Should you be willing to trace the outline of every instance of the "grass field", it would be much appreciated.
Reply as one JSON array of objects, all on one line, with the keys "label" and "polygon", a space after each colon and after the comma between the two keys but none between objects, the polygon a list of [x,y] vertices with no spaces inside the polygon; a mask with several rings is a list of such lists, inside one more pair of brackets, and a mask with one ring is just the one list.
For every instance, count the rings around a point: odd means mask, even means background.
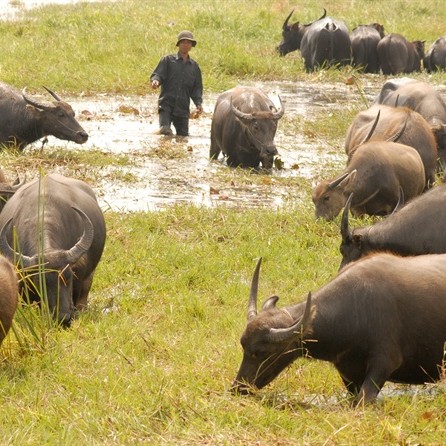
[{"label": "grass field", "polygon": [[[238,341],[245,325],[250,278],[258,257],[263,256],[260,290],[261,300],[278,293],[280,306],[300,301],[335,276],[340,261],[338,220],[331,223],[315,221],[310,200],[280,209],[212,209],[180,205],[166,211],[147,213],[117,213],[106,211],[107,241],[103,258],[97,270],[88,308],[67,331],[56,328],[34,308],[21,307],[11,332],[0,349],[0,445],[132,445],[137,444],[206,445],[442,445],[446,436],[445,382],[416,388],[387,385],[377,405],[355,410],[350,407],[341,380],[331,365],[306,359],[298,360],[270,385],[251,397],[233,396],[229,390],[243,355]],[[412,39],[426,39],[426,46],[445,32],[446,12],[442,1],[333,0],[326,4],[320,1],[205,0],[195,3],[132,0],[44,7],[29,12],[22,21],[0,23],[0,79],[21,88],[27,84],[30,90],[45,85],[61,93],[93,95],[104,92],[151,94],[146,80],[161,55],[173,51],[178,30],[192,28],[199,43],[193,51],[203,70],[206,90],[220,91],[248,79],[345,82],[355,71],[350,68],[306,74],[297,52],[280,59],[274,49],[280,39],[282,21],[296,7],[293,20],[312,21],[326,6],[330,15],[345,19],[351,28],[359,23],[382,22],[388,32],[399,32]],[[84,179],[94,187],[98,167],[128,161],[96,152],[69,154],[58,148],[46,152],[0,153],[0,164],[9,172],[25,164],[33,173],[44,167],[47,172],[63,167],[65,172],[77,176],[81,164]],[[414,76],[442,85],[446,75],[420,73]],[[324,133],[325,138],[340,138],[336,124]]]}]

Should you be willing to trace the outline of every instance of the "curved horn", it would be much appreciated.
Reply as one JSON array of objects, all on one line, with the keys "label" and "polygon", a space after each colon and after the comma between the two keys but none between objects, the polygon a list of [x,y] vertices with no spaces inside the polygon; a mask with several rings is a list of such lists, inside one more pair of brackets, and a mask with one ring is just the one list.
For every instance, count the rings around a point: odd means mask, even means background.
[{"label": "curved horn", "polygon": [[351,203],[353,197],[353,193],[351,193],[345,205],[342,216],[341,225],[341,233],[342,239],[343,241],[347,241],[351,239],[352,235],[351,230],[350,232],[348,220]]},{"label": "curved horn", "polygon": [[395,105],[394,106],[395,108],[399,106],[398,105],[400,95],[398,93],[395,101]]},{"label": "curved horn", "polygon": [[294,11],[294,8],[285,20],[284,24],[283,25],[283,30],[285,31],[287,30],[288,22],[292,15]]},{"label": "curved horn", "polygon": [[56,94],[51,90],[45,86],[43,86],[44,89],[55,99],[57,100],[55,101],[62,101],[62,99]]},{"label": "curved horn", "polygon": [[232,97],[231,100],[231,107],[234,114],[241,119],[252,120],[256,118],[252,115],[254,114],[246,113],[245,113],[236,108],[232,103]]},{"label": "curved horn", "polygon": [[350,175],[351,172],[347,172],[343,174],[329,183],[328,186],[329,189],[333,189],[337,187],[346,177]]},{"label": "curved horn", "polygon": [[318,19],[310,23],[304,25],[305,27],[306,25],[306,27],[311,25],[311,24],[320,20],[321,20],[326,17],[326,10],[324,7],[323,10],[324,11],[321,17]]},{"label": "curved horn", "polygon": [[296,333],[301,332],[307,327],[310,320],[311,314],[311,305],[312,297],[311,292],[309,292],[306,303],[304,311],[303,317],[291,326],[286,328],[271,328],[269,332],[269,337],[271,341],[276,342],[281,342],[293,337]]},{"label": "curved horn", "polygon": [[397,203],[395,207],[390,215],[391,215],[395,214],[398,210],[398,209],[404,205],[404,192],[401,186],[399,188],[399,195]]},{"label": "curved horn", "polygon": [[277,111],[273,113],[273,120],[277,120],[281,118],[284,115],[285,109],[282,101],[280,95],[278,95],[279,100],[280,104],[280,109]]},{"label": "curved horn", "polygon": [[249,298],[248,307],[247,319],[248,321],[254,318],[257,314],[257,296],[258,292],[259,274],[261,264],[262,260],[262,257],[260,257],[257,263],[253,276],[251,284],[250,294]]},{"label": "curved horn", "polygon": [[69,263],[75,263],[90,247],[93,241],[94,237],[94,228],[92,223],[90,219],[84,212],[77,208],[73,207],[71,208],[78,213],[81,217],[83,221],[84,225],[84,230],[82,235],[78,242],[70,249],[66,251],[67,261]]},{"label": "curved horn", "polygon": [[12,223],[12,218],[10,218],[3,226],[0,231],[0,250],[2,254],[6,257],[10,259],[20,258],[20,262],[22,266],[26,268],[35,264],[34,257],[26,256],[21,253],[14,250],[10,245],[7,239],[7,233]]},{"label": "curved horn", "polygon": [[29,104],[37,108],[44,110],[48,110],[52,108],[52,105],[45,104],[34,100],[26,94],[26,87],[24,87],[22,91],[22,96],[25,101]]},{"label": "curved horn", "polygon": [[407,113],[406,119],[402,127],[397,133],[392,136],[391,136],[385,141],[390,142],[397,142],[403,134],[407,126],[407,123],[409,119],[409,113]]},{"label": "curved horn", "polygon": [[376,117],[371,129],[367,135],[364,139],[359,145],[361,145],[369,141],[375,130],[377,126],[380,116],[380,111],[382,110],[379,110]]}]

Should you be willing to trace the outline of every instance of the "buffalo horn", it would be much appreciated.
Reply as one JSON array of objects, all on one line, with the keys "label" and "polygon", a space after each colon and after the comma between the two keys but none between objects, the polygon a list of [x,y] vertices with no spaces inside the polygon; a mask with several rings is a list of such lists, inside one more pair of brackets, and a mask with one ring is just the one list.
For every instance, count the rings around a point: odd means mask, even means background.
[{"label": "buffalo horn", "polygon": [[405,121],[401,129],[395,134],[387,139],[386,141],[391,142],[397,142],[403,134],[406,128],[408,120],[409,120],[409,112],[406,117]]},{"label": "buffalo horn", "polygon": [[257,314],[257,299],[259,279],[259,274],[262,258],[260,257],[257,263],[253,276],[251,284],[250,294],[249,298],[248,307],[247,319],[248,321],[254,318]]},{"label": "buffalo horn", "polygon": [[269,333],[271,341],[276,342],[280,342],[285,341],[294,336],[298,332],[303,331],[307,326],[310,320],[311,310],[311,301],[312,299],[311,292],[309,292],[306,303],[304,312],[303,317],[291,326],[286,328],[271,328]]},{"label": "buffalo horn", "polygon": [[324,7],[323,10],[324,11],[321,17],[313,22],[309,23],[310,24],[306,24],[303,26],[307,27],[311,25],[312,25],[312,23],[316,22],[320,20],[321,20],[326,17],[326,10]]},{"label": "buffalo horn", "polygon": [[329,183],[328,186],[329,189],[333,189],[337,187],[345,178],[351,174],[351,172],[347,172],[343,174]]},{"label": "buffalo horn", "polygon": [[286,31],[288,26],[288,22],[292,15],[294,11],[294,9],[293,9],[290,14],[289,14],[285,20],[284,24],[283,25],[283,30]]},{"label": "buffalo horn", "polygon": [[57,101],[61,102],[63,100],[60,97],[51,90],[45,86],[42,87]]},{"label": "buffalo horn", "polygon": [[380,110],[379,110],[376,117],[371,129],[367,135],[364,139],[360,144],[361,145],[369,141],[373,134],[375,130],[379,120],[380,116]]},{"label": "buffalo horn", "polygon": [[350,240],[352,236],[351,232],[349,228],[349,224],[348,220],[351,202],[352,201],[353,193],[351,193],[345,205],[342,216],[341,225],[341,233],[342,239],[344,242]]},{"label": "buffalo horn", "polygon": [[26,87],[24,87],[22,91],[22,96],[27,103],[39,109],[45,110],[49,110],[54,107],[51,105],[45,104],[34,100],[26,94]]},{"label": "buffalo horn", "polygon": [[276,120],[280,119],[284,114],[285,109],[284,108],[280,95],[278,95],[279,100],[280,104],[280,109],[277,111],[273,113],[273,119]]},{"label": "buffalo horn", "polygon": [[90,219],[84,212],[77,208],[73,207],[71,208],[78,213],[81,217],[83,221],[84,225],[84,230],[82,235],[78,242],[69,250],[66,253],[67,258],[67,262],[72,264],[76,262],[90,247],[93,241],[94,237],[94,228],[92,223]]}]

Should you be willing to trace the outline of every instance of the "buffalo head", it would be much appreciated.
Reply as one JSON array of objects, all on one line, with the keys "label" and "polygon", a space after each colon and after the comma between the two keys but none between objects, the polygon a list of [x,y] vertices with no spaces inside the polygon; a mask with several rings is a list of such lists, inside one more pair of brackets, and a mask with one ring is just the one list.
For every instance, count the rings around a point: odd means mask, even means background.
[{"label": "buffalo head", "polygon": [[85,143],[88,139],[88,135],[75,118],[75,114],[71,106],[48,88],[44,87],[55,100],[55,101],[47,103],[38,102],[30,97],[26,94],[26,89],[23,89],[22,94],[23,98],[27,104],[27,108],[40,123],[45,135],[52,135],[59,139],[71,141],[80,144]]},{"label": "buffalo head", "polygon": [[241,338],[241,342],[243,349],[243,358],[240,368],[232,386],[232,392],[243,394],[250,393],[252,387],[260,389],[272,381],[275,377],[298,357],[302,355],[302,333],[310,319],[311,299],[310,293],[306,304],[299,317],[295,320],[287,310],[275,308],[279,297],[273,296],[266,300],[259,315],[257,311],[257,296],[261,258],[257,264],[253,277],[248,305],[247,326]]}]

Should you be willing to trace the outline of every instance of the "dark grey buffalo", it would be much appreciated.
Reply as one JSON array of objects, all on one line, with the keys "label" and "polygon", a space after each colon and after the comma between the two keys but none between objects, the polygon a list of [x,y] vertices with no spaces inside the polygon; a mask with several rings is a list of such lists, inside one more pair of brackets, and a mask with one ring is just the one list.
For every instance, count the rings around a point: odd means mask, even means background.
[{"label": "dark grey buffalo", "polygon": [[[370,139],[372,141],[379,140],[383,140],[396,142],[410,146],[417,150],[423,162],[425,172],[426,184],[426,189],[431,187],[435,183],[436,166],[438,154],[436,141],[429,125],[423,117],[418,113],[407,108],[397,108],[385,105],[375,104],[368,109],[357,114],[350,126],[347,132],[345,143],[345,150],[350,159],[356,147],[361,144],[370,132],[375,124],[376,126]],[[379,113],[378,123],[375,122]]]},{"label": "dark grey buffalo", "polygon": [[446,255],[434,255],[403,258],[387,254],[378,254],[359,261],[346,268],[336,277],[303,302],[279,309],[276,305],[279,298],[275,295],[266,300],[261,311],[257,313],[257,297],[259,262],[254,274],[249,301],[247,326],[241,338],[243,350],[243,360],[233,385],[234,392],[245,394],[256,388],[264,387],[297,358],[308,355],[312,358],[331,362],[337,369],[349,393],[354,397],[357,404],[373,402],[386,381],[410,384],[420,384],[439,380],[444,356],[444,345],[446,341]]},{"label": "dark grey buffalo", "polygon": [[446,36],[444,36],[435,40],[435,41],[429,48],[424,58],[423,63],[424,69],[430,73],[435,71],[442,70],[446,70]]},{"label": "dark grey buffalo", "polygon": [[88,135],[75,118],[74,112],[71,106],[62,100],[53,92],[45,87],[55,100],[51,102],[40,102],[32,98],[24,92],[20,93],[8,85],[0,83],[0,146],[14,147],[22,151],[29,144],[49,135],[64,140],[72,141],[79,144],[86,143]]},{"label": "dark grey buffalo", "polygon": [[279,52],[282,56],[295,49],[300,49],[304,62],[307,71],[313,71],[318,68],[336,65],[345,65],[351,62],[351,44],[348,29],[344,22],[330,17],[326,17],[325,10],[323,16],[315,22],[307,25],[301,25],[297,22],[289,28],[287,24],[291,14],[286,20],[283,27],[282,40],[278,47]]},{"label": "dark grey buffalo", "polygon": [[378,23],[374,23],[369,25],[360,25],[354,28],[350,34],[352,53],[352,62],[353,66],[358,67],[365,73],[379,73],[380,67],[377,49],[378,42],[384,37],[384,27]]},{"label": "dark grey buffalo", "polygon": [[357,216],[366,215],[388,215],[397,207],[402,192],[405,202],[422,193],[425,187],[425,176],[423,164],[419,153],[413,148],[409,146],[392,142],[380,141],[372,141],[361,145],[355,150],[346,168],[335,179],[321,181],[313,190],[312,199],[315,206],[315,212],[316,218],[334,219],[345,205],[349,196],[353,193],[353,200],[351,205],[352,213]]},{"label": "dark grey buffalo", "polygon": [[3,256],[0,255],[0,345],[10,329],[17,306],[18,298],[18,279],[13,266],[10,261]]},{"label": "dark grey buffalo", "polygon": [[40,301],[43,296],[47,296],[49,308],[54,317],[64,325],[69,325],[76,311],[85,308],[95,269],[102,255],[106,234],[104,218],[93,191],[84,181],[68,178],[55,173],[32,181],[21,187],[6,204],[0,215],[0,248],[3,254],[18,265],[27,279],[22,283],[26,295],[30,301]]},{"label": "dark grey buffalo", "polygon": [[385,82],[380,92],[376,98],[374,103],[385,104],[392,106],[406,107],[419,113],[428,123],[433,133],[437,143],[438,149],[438,155],[443,164],[446,164],[446,104],[439,92],[428,83],[405,77],[397,79],[391,79]]},{"label": "dark grey buffalo", "polygon": [[410,43],[404,36],[395,33],[391,33],[382,38],[379,42],[377,46],[378,55],[382,72],[386,75],[402,73],[409,73],[421,70],[421,62],[424,57],[424,42],[417,40]]},{"label": "dark grey buffalo", "polygon": [[284,115],[284,109],[282,101],[278,110],[269,97],[259,88],[238,86],[221,94],[217,100],[212,118],[211,131],[210,158],[216,160],[221,152],[227,157],[227,165],[234,167],[258,168],[261,162],[263,168],[270,169],[273,165],[274,157],[278,154],[274,141],[278,120]]},{"label": "dark grey buffalo", "polygon": [[375,252],[383,251],[390,252],[403,256],[409,256],[427,254],[441,254],[446,253],[446,232],[442,223],[446,220],[446,185],[442,184],[415,198],[400,209],[386,218],[374,224],[350,230],[348,221],[351,198],[347,202],[343,212],[341,224],[341,234],[342,240],[340,248],[342,259],[340,268],[351,262]]}]

